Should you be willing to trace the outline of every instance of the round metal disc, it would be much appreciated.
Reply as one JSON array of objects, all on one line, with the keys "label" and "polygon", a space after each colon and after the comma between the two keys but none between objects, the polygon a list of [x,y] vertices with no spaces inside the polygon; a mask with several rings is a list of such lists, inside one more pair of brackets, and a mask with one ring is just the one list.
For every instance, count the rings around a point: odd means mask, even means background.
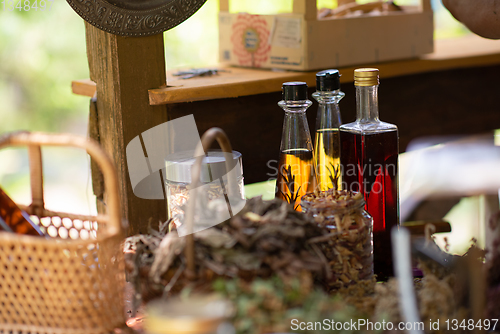
[{"label": "round metal disc", "polygon": [[84,20],[100,29],[116,35],[134,37],[151,35],[161,33],[178,25],[194,14],[207,0],[66,0],[69,4]]}]

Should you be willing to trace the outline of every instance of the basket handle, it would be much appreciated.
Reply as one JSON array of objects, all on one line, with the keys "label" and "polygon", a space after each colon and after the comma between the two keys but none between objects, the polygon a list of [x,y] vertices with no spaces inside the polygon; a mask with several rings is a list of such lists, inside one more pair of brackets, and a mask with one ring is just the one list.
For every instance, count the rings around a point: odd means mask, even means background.
[{"label": "basket handle", "polygon": [[29,146],[28,149],[30,176],[31,192],[32,198],[32,202],[30,206],[35,214],[39,216],[43,215],[44,205],[43,180],[43,170],[41,150],[40,146]]},{"label": "basket handle", "polygon": [[107,194],[107,209],[108,221],[111,233],[122,233],[118,180],[116,171],[112,161],[95,140],[85,137],[68,134],[50,134],[34,132],[15,132],[0,136],[0,149],[12,146],[28,146],[29,157],[30,161],[30,169],[32,200],[30,207],[37,213],[44,213],[43,180],[42,165],[41,146],[76,147],[84,150],[96,161],[103,173],[105,184],[105,190]]}]

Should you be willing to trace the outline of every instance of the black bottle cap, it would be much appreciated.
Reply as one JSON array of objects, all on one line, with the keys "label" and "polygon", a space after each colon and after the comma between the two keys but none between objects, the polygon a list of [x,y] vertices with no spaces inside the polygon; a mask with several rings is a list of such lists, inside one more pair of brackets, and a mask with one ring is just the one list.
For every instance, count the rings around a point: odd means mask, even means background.
[{"label": "black bottle cap", "polygon": [[334,69],[330,69],[321,71],[316,74],[316,91],[332,91],[340,89],[340,74],[338,70]]},{"label": "black bottle cap", "polygon": [[282,90],[283,101],[300,101],[307,100],[307,84],[304,82],[285,82],[287,83],[283,83]]}]

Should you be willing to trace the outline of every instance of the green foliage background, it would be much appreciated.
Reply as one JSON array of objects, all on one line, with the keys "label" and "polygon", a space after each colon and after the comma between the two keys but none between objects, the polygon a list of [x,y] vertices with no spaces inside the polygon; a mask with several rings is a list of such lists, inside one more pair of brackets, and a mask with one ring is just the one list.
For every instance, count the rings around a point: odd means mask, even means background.
[{"label": "green foliage background", "polygon": [[[87,98],[76,96],[71,93],[71,80],[88,77],[85,44],[85,34],[83,20],[62,0],[54,0],[51,11],[17,10],[9,11],[0,4],[0,133],[21,129],[47,131],[85,133],[88,102]],[[180,67],[204,66],[217,63],[217,20],[218,0],[208,0],[206,4],[191,18],[177,27],[165,33],[165,42],[167,65],[169,69]],[[255,0],[251,1],[231,0],[231,12],[244,11],[265,14],[280,12],[291,12],[292,0]],[[466,30],[460,25],[455,23],[441,7],[439,2],[435,1],[438,36],[453,36]],[[336,7],[336,0],[318,0],[318,7]],[[399,4],[411,4],[419,0],[398,0]],[[36,0],[28,0],[33,4]]]},{"label": "green foliage background", "polygon": [[87,104],[85,100],[71,95],[70,84],[72,79],[89,77],[86,65],[85,40],[83,23],[67,4],[61,0],[55,0],[50,11],[17,11],[9,11],[0,6],[0,133],[19,129],[51,131],[71,130],[75,122],[83,121]]}]

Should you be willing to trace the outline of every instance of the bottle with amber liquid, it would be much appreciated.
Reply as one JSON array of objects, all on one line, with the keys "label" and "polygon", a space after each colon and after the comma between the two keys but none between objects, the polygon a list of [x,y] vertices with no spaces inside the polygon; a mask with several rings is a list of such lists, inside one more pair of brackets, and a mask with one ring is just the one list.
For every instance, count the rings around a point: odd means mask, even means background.
[{"label": "bottle with amber liquid", "polygon": [[39,226],[32,222],[27,213],[21,210],[9,196],[0,188],[0,231],[18,233],[16,234],[21,234],[39,236],[44,236],[43,232],[40,230]]},{"label": "bottle with amber liquid", "polygon": [[399,225],[398,163],[398,129],[395,125],[379,121],[378,100],[378,88],[379,82],[378,69],[368,68],[354,70],[354,82],[356,89],[357,118],[355,122],[340,126],[341,153],[340,160],[342,167],[343,189],[362,193],[366,203],[365,209],[373,218],[373,236],[374,272],[380,280],[384,280],[393,275],[392,253],[390,233],[393,226]]},{"label": "bottle with amber liquid", "polygon": [[307,97],[307,84],[304,82],[288,82],[283,84],[282,91],[283,100],[277,104],[285,111],[285,114],[278,166],[278,172],[276,188],[276,197],[284,200],[292,204],[295,210],[301,211],[300,201],[302,196],[308,192],[313,191],[316,185],[316,178],[314,170],[313,153],[313,147],[306,115],[306,110],[313,104]]},{"label": "bottle with amber liquid", "polygon": [[340,89],[340,75],[338,70],[334,69],[330,69],[316,73],[316,92],[311,95],[317,100],[319,105],[317,114],[314,153],[314,159],[318,190],[323,191],[333,188],[339,190],[341,185],[340,156],[339,127],[341,124],[341,118],[338,102],[346,95]]}]

